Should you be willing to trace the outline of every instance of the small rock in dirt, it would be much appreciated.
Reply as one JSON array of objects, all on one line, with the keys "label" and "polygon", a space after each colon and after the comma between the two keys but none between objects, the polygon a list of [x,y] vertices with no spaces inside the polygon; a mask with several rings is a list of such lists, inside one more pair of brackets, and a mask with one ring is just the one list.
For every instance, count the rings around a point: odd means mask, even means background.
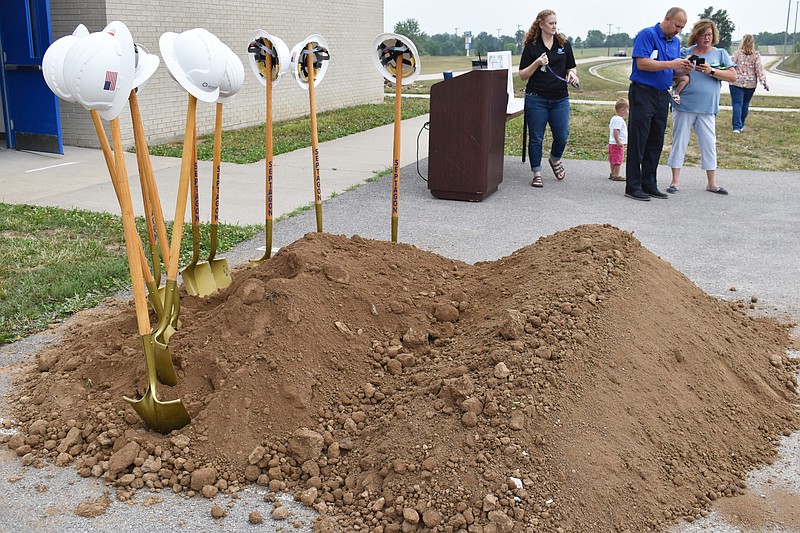
[{"label": "small rock in dirt", "polygon": [[236,294],[242,301],[246,305],[251,305],[263,301],[266,294],[266,287],[263,281],[255,278],[250,278],[239,288]]},{"label": "small rock in dirt", "polygon": [[272,517],[276,520],[285,520],[289,515],[289,508],[282,506],[278,507],[275,507],[271,513]]},{"label": "small rock in dirt", "polygon": [[513,309],[507,309],[503,313],[499,330],[500,335],[506,340],[514,340],[518,339],[524,335],[527,318],[525,314]]},{"label": "small rock in dirt", "polygon": [[133,464],[139,453],[140,449],[139,443],[135,441],[131,441],[126,444],[120,449],[110,456],[108,472],[112,477],[125,470],[131,465]]},{"label": "small rock in dirt", "polygon": [[440,322],[454,322],[458,321],[460,314],[459,310],[454,306],[450,304],[446,303],[444,304],[436,304],[434,311],[434,317]]},{"label": "small rock in dirt", "polygon": [[206,467],[194,471],[191,475],[190,487],[196,491],[200,491],[206,485],[212,485],[216,482],[217,476],[216,468],[210,467]]},{"label": "small rock in dirt", "polygon": [[295,431],[289,441],[288,446],[288,450],[292,457],[301,464],[306,461],[315,461],[320,457],[324,444],[324,437],[318,433],[307,428],[302,428]]},{"label": "small rock in dirt", "polygon": [[259,524],[263,523],[263,516],[260,512],[256,511],[249,513],[248,520],[250,524]]},{"label": "small rock in dirt", "polygon": [[211,516],[216,519],[220,519],[226,516],[227,513],[225,512],[224,508],[217,504],[214,504],[211,508]]}]

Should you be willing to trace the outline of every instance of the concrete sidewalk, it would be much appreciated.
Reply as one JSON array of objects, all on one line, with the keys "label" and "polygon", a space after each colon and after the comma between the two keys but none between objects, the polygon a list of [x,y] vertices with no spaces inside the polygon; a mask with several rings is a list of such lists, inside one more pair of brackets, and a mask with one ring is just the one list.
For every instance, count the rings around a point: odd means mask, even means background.
[{"label": "concrete sidewalk", "polygon": [[[101,150],[65,146],[65,155],[37,153],[0,149],[0,202],[82,209],[120,213]],[[343,138],[319,144],[321,185],[323,201],[392,167],[394,125],[390,124]],[[265,223],[265,164],[264,160],[250,164],[222,163],[220,193],[220,220],[227,223],[250,224]],[[274,218],[314,202],[311,148],[305,148],[274,157]],[[181,158],[151,156],[151,160],[166,220],[173,220]],[[401,122],[401,166],[417,161],[417,137],[428,118],[428,114]],[[198,167],[202,221],[210,221],[212,161],[199,161]],[[135,154],[125,153],[136,215],[143,215],[139,177]],[[427,130],[423,131],[419,144],[419,159],[425,159],[428,154]]]}]

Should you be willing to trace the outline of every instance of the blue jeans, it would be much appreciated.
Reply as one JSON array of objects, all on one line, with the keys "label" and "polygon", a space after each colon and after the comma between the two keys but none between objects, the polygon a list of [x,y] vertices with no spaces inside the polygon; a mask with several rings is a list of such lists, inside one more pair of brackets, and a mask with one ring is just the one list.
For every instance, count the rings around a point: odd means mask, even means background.
[{"label": "blue jeans", "polygon": [[542,166],[542,146],[546,125],[549,124],[553,139],[550,155],[551,159],[558,160],[562,157],[567,143],[569,132],[569,122],[570,106],[568,97],[560,99],[549,99],[533,94],[526,93],[524,111],[529,130],[529,144],[528,149],[531,168],[534,172],[541,172]]},{"label": "blue jeans", "polygon": [[733,130],[742,130],[749,112],[749,104],[755,91],[755,88],[741,88],[730,84],[730,91],[733,111],[732,126]]}]

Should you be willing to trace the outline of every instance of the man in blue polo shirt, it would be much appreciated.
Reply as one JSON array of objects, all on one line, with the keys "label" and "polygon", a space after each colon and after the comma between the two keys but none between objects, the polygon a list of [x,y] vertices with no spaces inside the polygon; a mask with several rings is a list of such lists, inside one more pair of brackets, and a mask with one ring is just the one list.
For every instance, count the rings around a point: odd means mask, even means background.
[{"label": "man in blue polo shirt", "polygon": [[676,37],[687,23],[686,11],[674,6],[666,14],[662,22],[639,32],[634,39],[629,94],[628,157],[626,165],[626,183],[625,196],[636,200],[649,201],[651,197],[661,199],[669,197],[657,188],[657,168],[662,150],[671,97],[669,91],[675,69],[689,71],[693,68],[689,59],[680,59],[680,39]]}]

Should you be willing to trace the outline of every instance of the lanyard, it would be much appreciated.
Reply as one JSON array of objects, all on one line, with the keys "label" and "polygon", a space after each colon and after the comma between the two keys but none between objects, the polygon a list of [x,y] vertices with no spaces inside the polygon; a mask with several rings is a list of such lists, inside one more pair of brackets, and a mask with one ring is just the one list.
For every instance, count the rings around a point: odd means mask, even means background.
[{"label": "lanyard", "polygon": [[549,64],[540,68],[542,69],[540,70],[544,71],[546,66],[546,70],[552,75],[559,80],[569,84],[570,85],[576,88],[579,88],[579,84],[570,82],[566,79],[557,74],[550,66]]}]

